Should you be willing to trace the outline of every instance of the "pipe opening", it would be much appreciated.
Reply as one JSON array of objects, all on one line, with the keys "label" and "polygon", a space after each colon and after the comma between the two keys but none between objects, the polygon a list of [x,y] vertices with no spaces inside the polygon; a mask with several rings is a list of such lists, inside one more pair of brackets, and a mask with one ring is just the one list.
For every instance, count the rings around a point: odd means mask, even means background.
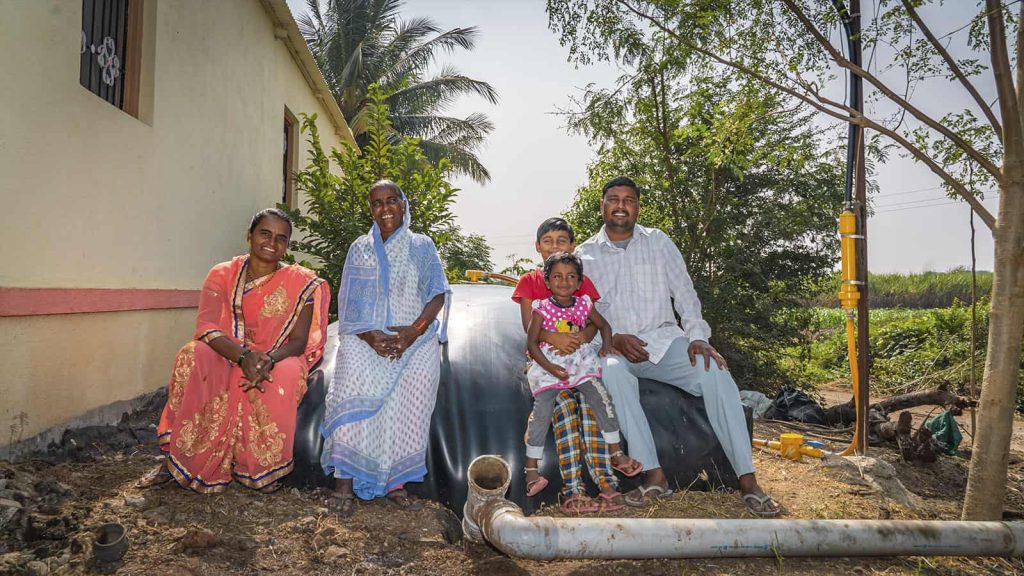
[{"label": "pipe opening", "polygon": [[477,458],[470,464],[468,472],[469,482],[477,488],[490,492],[500,490],[503,495],[511,479],[509,466],[499,456],[485,455]]}]

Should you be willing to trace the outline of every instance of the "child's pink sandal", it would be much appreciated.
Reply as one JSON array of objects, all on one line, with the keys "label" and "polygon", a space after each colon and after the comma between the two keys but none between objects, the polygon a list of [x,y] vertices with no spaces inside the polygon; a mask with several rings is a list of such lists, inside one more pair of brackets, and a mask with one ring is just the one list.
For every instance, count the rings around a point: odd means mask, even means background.
[{"label": "child's pink sandal", "polygon": [[563,512],[570,514],[586,514],[599,512],[602,509],[600,505],[587,496],[578,494],[573,494],[564,500],[561,505]]},{"label": "child's pink sandal", "polygon": [[598,496],[600,500],[600,512],[610,512],[620,510],[625,508],[625,505],[614,501],[618,498],[622,498],[623,496],[619,491],[613,491],[615,492],[608,493],[600,492]]},{"label": "child's pink sandal", "polygon": [[642,464],[639,461],[627,456],[623,451],[619,450],[611,455],[610,459],[613,460],[617,457],[625,457],[629,459],[626,465],[616,465],[612,462],[612,468],[617,471],[628,477],[632,477],[636,476],[642,472],[643,468]]},{"label": "child's pink sandal", "polygon": [[[535,496],[544,490],[548,485],[548,480],[543,476],[539,476],[536,480],[531,481],[526,484],[526,496],[530,497]],[[528,467],[523,470],[526,472],[540,472],[537,468]]]}]

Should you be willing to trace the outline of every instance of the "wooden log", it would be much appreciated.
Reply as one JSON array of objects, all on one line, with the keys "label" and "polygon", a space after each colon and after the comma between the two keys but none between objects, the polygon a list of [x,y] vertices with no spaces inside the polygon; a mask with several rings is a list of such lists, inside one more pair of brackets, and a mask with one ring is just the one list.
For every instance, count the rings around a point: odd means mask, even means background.
[{"label": "wooden log", "polygon": [[[967,407],[976,406],[976,401],[950,392],[944,388],[940,387],[932,390],[920,391],[894,396],[869,405],[869,410],[877,412],[885,422],[889,414],[918,406],[931,405],[943,406],[953,410],[958,413]],[[854,401],[852,397],[849,402],[824,409],[827,424],[834,426],[846,426],[856,421]]]}]

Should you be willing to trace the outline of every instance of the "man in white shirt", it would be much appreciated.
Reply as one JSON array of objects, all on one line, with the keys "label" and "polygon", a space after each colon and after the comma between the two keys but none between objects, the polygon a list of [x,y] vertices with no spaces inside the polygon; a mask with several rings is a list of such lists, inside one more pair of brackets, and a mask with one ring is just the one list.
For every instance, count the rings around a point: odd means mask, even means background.
[{"label": "man in white shirt", "polygon": [[[636,225],[641,191],[631,179],[619,176],[603,187],[601,208],[604,225],[597,234],[576,247],[585,271],[603,297],[595,305],[614,330],[613,345],[622,356],[610,356],[603,361],[603,380],[612,397],[631,456],[643,464],[646,475],[644,485],[626,495],[626,504],[645,507],[652,500],[672,494],[659,462],[650,428],[639,399],[638,377],[661,381],[703,398],[709,421],[738,477],[742,501],[753,514],[774,517],[780,508],[757,484],[746,422],[736,384],[728,371],[724,358],[708,343],[712,330],[701,314],[701,305],[679,249],[663,231]],[[673,305],[682,322],[681,328],[673,313]]]}]

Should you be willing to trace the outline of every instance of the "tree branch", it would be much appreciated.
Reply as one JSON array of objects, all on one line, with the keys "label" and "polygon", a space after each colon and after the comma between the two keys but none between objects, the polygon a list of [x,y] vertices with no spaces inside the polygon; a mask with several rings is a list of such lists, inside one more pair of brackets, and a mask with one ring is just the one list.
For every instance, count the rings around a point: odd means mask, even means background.
[{"label": "tree branch", "polygon": [[985,101],[943,45],[938,40],[930,29],[923,21],[910,0],[902,0],[903,5],[908,14],[949,67],[954,75],[973,98],[990,123],[998,139],[1002,143],[1002,128],[992,109]]},{"label": "tree branch", "polygon": [[[813,91],[814,99],[774,80],[739,63],[725,59],[685,39],[656,19],[639,10],[624,0],[615,0],[639,17],[647,21],[688,48],[720,64],[734,69],[803,102],[816,110],[832,117],[878,131],[897,142],[938,176],[968,203],[990,230],[994,230],[996,219],[974,195],[923,151],[915,146],[900,134],[868,118],[849,107],[825,98]],[[847,115],[828,108],[826,104],[846,111]],[[787,76],[786,80],[794,81]]]},{"label": "tree branch", "polygon": [[814,25],[798,6],[791,0],[783,0],[784,3],[804,27],[827,52],[830,56],[839,66],[848,70],[866,80],[887,97],[922,122],[954,143],[995,178],[997,182],[1002,180],[1002,172],[1000,168],[976,149],[968,142],[948,128],[921,111],[892,90],[872,74],[845,58]]},{"label": "tree branch", "polygon": [[992,67],[1002,119],[1014,119],[1004,124],[1004,145],[1011,154],[1018,156],[1024,151],[1021,140],[1022,127],[1019,118],[1019,109],[1008,58],[1001,2],[997,0],[986,0],[986,6]]}]

